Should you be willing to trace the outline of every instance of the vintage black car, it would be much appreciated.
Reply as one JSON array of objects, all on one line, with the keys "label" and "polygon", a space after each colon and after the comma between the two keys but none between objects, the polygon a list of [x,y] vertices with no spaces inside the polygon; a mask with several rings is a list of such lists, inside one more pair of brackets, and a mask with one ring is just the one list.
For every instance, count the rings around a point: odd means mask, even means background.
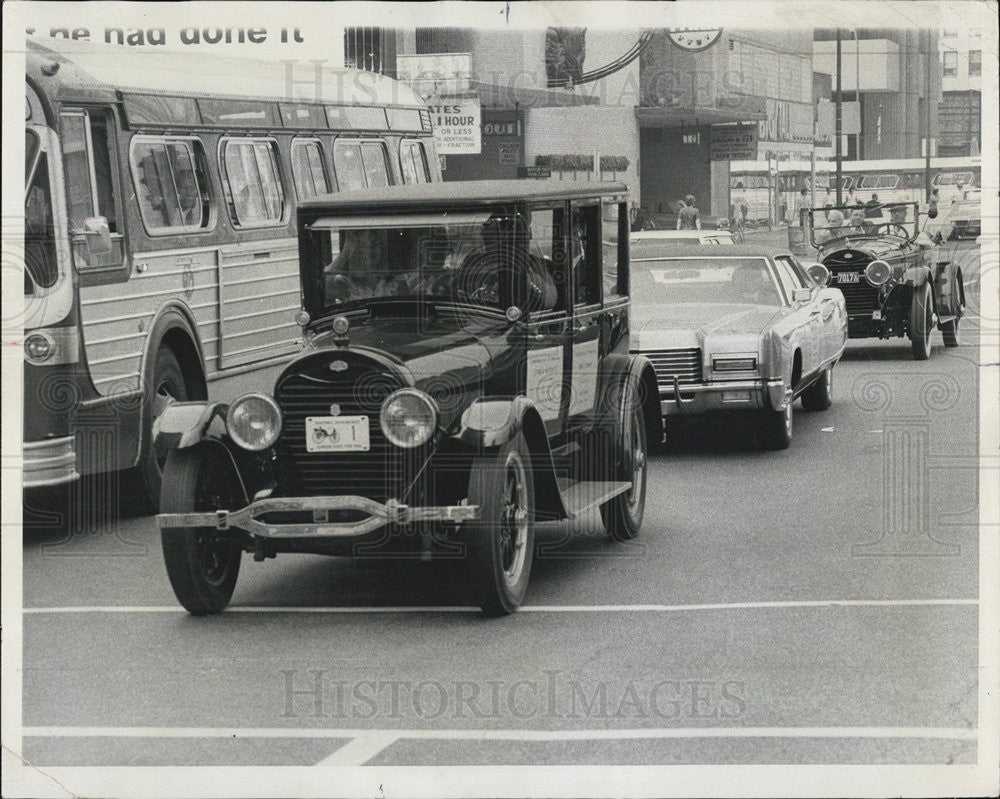
[{"label": "vintage black car", "polygon": [[[317,197],[298,208],[305,349],[283,369],[271,393],[251,393],[230,403],[175,403],[158,419],[155,444],[168,450],[159,523],[168,575],[179,602],[194,615],[221,611],[230,601],[244,551],[261,561],[280,552],[388,556],[419,550],[421,556],[466,557],[471,588],[485,614],[498,615],[514,611],[524,598],[533,558],[535,521],[567,519],[598,506],[606,533],[614,540],[632,539],[640,529],[645,501],[647,438],[659,442],[662,432],[654,370],[646,358],[629,354],[628,205],[624,184],[477,181],[393,187]],[[602,230],[617,238],[614,247],[602,247]]]},{"label": "vintage black car", "polygon": [[925,361],[931,354],[931,333],[935,325],[941,330],[945,346],[954,347],[959,345],[959,322],[965,310],[965,296],[961,266],[950,259],[919,224],[917,203],[890,203],[876,207],[856,207],[812,209],[808,211],[810,241],[818,251],[818,258],[829,272],[829,285],[840,289],[846,298],[849,338],[886,338],[907,336],[911,342],[914,359]]}]

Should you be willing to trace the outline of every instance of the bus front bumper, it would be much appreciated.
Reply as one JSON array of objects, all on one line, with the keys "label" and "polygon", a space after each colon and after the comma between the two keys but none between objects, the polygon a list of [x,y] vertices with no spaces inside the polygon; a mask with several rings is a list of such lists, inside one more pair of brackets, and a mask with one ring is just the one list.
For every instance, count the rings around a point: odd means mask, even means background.
[{"label": "bus front bumper", "polygon": [[26,489],[58,485],[78,480],[80,476],[76,468],[75,440],[73,436],[34,442],[26,442],[23,446],[22,486]]}]

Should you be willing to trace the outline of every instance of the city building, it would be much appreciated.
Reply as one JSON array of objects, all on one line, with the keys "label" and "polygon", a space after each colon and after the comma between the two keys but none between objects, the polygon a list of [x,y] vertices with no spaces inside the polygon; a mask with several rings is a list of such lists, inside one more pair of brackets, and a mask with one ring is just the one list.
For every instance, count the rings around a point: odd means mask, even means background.
[{"label": "city building", "polygon": [[956,26],[942,30],[939,42],[939,50],[941,57],[942,97],[938,109],[940,130],[937,151],[938,156],[975,156],[980,154],[981,142],[981,102],[982,58],[985,45],[982,29],[972,29],[960,26],[960,22],[956,20]]}]

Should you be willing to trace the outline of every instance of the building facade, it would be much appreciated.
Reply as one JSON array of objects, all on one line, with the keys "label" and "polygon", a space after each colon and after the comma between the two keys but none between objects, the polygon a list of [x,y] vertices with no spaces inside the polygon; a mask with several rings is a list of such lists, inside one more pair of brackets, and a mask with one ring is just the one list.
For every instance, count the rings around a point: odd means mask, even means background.
[{"label": "building facade", "polygon": [[982,147],[981,111],[982,55],[986,45],[983,36],[983,30],[957,26],[942,30],[939,45],[941,59],[942,95],[939,110],[940,131],[937,152],[938,156],[978,156]]}]

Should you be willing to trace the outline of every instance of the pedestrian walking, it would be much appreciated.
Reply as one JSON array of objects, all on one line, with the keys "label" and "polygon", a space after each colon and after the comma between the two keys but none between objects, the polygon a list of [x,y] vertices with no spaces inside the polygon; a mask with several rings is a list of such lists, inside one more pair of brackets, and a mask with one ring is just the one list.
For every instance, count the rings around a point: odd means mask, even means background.
[{"label": "pedestrian walking", "polygon": [[936,218],[938,214],[939,192],[939,188],[933,188],[928,201],[928,218],[932,219]]},{"label": "pedestrian walking", "polygon": [[684,204],[678,213],[676,230],[686,230],[701,229],[699,212],[695,204],[696,201],[694,195],[687,195],[684,200]]}]

